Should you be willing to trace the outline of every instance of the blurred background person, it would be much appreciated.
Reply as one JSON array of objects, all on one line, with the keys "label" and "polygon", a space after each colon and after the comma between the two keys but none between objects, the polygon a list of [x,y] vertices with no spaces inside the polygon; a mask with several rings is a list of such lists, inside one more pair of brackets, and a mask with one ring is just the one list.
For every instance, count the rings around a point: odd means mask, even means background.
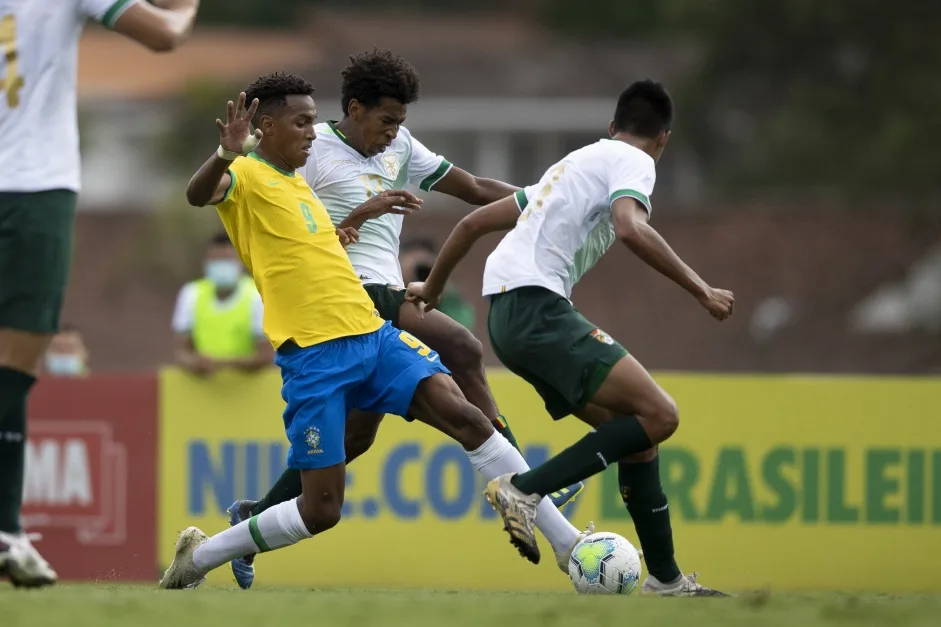
[{"label": "blurred background person", "polygon": [[[437,248],[431,240],[419,238],[403,242],[400,251],[400,262],[406,286],[412,281],[424,281],[427,277],[437,255]],[[446,288],[437,309],[473,332],[475,327],[476,319],[476,311],[472,302],[466,299],[457,288],[450,284]]]},{"label": "blurred background person", "polygon": [[90,372],[88,365],[88,351],[81,332],[76,326],[68,324],[62,324],[58,333],[54,335],[45,353],[43,370],[45,374],[58,377],[86,377]]},{"label": "blurred background person", "polygon": [[206,251],[203,278],[185,284],[179,292],[171,326],[176,334],[176,362],[194,374],[207,375],[221,368],[235,368],[247,371],[256,371],[271,363],[274,357],[262,329],[263,305],[252,278],[244,273],[244,267],[226,233],[220,232],[212,238]]}]

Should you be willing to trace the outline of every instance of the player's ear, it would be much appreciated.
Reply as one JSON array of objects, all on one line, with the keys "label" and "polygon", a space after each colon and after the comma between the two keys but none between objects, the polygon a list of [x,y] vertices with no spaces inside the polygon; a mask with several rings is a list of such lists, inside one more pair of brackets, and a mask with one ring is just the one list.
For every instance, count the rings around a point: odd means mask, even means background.
[{"label": "player's ear", "polygon": [[261,129],[266,136],[272,133],[274,124],[274,119],[271,115],[262,114],[257,120],[257,124],[256,128]]},{"label": "player's ear", "polygon": [[355,122],[360,122],[365,113],[365,107],[355,98],[350,100],[347,112],[348,116],[352,118]]},{"label": "player's ear", "polygon": [[614,120],[612,119],[609,124],[609,137],[613,137],[616,133]]}]

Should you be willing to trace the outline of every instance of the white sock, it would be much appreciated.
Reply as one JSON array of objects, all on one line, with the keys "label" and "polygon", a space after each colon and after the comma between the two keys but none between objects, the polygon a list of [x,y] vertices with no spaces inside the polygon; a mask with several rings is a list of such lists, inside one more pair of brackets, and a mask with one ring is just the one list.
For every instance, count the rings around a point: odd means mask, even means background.
[{"label": "white sock", "polygon": [[[473,465],[488,481],[507,473],[524,473],[530,468],[518,450],[513,447],[505,437],[496,432],[478,449],[467,453]],[[555,551],[567,550],[573,546],[579,532],[561,513],[548,498],[544,497],[538,507],[536,526],[550,543]]]},{"label": "white sock", "polygon": [[300,515],[297,505],[296,499],[278,504],[254,517],[211,537],[208,541],[198,547],[194,553],[194,566],[202,572],[206,573],[237,558],[256,553],[274,550],[295,544],[312,536],[307,529]]}]

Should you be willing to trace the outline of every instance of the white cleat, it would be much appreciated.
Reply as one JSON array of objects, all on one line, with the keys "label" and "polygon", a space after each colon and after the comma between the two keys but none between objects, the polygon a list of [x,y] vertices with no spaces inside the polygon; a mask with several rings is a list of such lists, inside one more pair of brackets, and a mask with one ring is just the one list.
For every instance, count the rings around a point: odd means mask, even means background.
[{"label": "white cleat", "polygon": [[594,534],[595,530],[593,522],[589,522],[587,529],[583,532],[579,533],[572,545],[565,550],[555,552],[555,556],[560,570],[567,575],[569,574],[569,563],[575,547],[580,542],[590,535]]},{"label": "white cleat", "polygon": [[675,583],[663,584],[653,577],[648,575],[641,588],[640,594],[646,596],[679,597],[730,597],[728,594],[705,587],[697,583],[697,572],[689,575],[683,575]]},{"label": "white cleat", "polygon": [[57,582],[58,578],[57,574],[32,545],[31,538],[40,536],[25,533],[13,534],[0,532],[0,575],[6,575],[15,587],[37,588],[51,585]]},{"label": "white cleat", "polygon": [[509,533],[511,542],[518,550],[520,554],[534,564],[538,564],[540,560],[540,554],[535,534],[535,523],[538,505],[543,498],[536,494],[527,495],[514,486],[510,480],[514,473],[503,475],[492,480],[487,484],[484,494],[488,501],[501,516],[504,523],[504,529]]},{"label": "white cleat", "polygon": [[196,527],[189,527],[181,532],[175,546],[175,555],[171,564],[164,574],[159,583],[160,588],[167,589],[189,589],[197,587],[205,581],[205,573],[200,572],[195,566],[193,558],[195,550],[209,539],[206,534]]}]

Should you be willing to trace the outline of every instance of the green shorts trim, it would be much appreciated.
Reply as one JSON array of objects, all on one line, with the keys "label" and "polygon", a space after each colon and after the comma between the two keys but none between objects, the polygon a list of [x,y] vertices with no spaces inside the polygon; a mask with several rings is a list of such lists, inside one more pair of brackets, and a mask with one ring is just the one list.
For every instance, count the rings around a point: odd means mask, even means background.
[{"label": "green shorts trim", "polygon": [[61,311],[70,270],[72,256],[74,224],[77,196],[75,192],[68,190],[52,190],[37,192],[0,192],[0,328],[9,328],[36,333],[50,334],[58,331]]},{"label": "green shorts trim", "polygon": [[406,289],[396,286],[380,284],[367,284],[363,286],[372,301],[381,318],[390,322],[393,326],[398,327],[399,323],[399,311],[401,306],[405,301]]},{"label": "green shorts trim", "polygon": [[507,368],[531,384],[543,399],[548,413],[557,420],[580,410],[590,401],[617,362],[629,353],[606,333],[582,316],[567,299],[542,287],[523,287],[492,296],[488,318],[488,332],[496,355]]}]

